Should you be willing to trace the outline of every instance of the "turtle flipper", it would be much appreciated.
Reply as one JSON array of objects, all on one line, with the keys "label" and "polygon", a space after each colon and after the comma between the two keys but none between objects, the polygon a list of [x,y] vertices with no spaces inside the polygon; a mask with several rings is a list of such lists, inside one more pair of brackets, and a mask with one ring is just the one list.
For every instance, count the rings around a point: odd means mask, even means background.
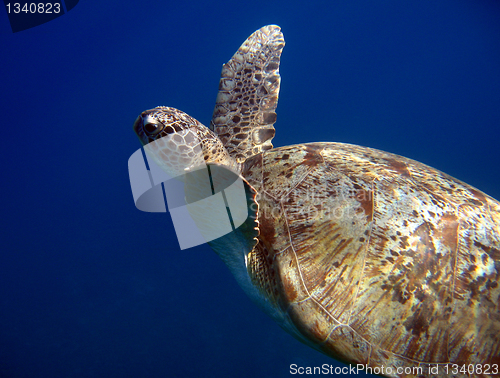
[{"label": "turtle flipper", "polygon": [[253,33],[241,46],[228,63],[223,65],[216,104],[210,127],[218,136],[231,156],[239,162],[245,161],[248,157],[272,148],[271,140],[275,134],[274,124],[276,120],[276,110],[280,85],[279,65],[281,53],[285,43],[279,27],[275,25],[270,25],[262,28]]}]

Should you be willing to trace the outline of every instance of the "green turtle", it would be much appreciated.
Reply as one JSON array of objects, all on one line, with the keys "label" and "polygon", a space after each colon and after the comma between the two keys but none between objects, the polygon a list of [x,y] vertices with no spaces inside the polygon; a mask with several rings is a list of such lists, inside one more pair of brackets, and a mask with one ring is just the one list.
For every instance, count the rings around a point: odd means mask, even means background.
[{"label": "green turtle", "polygon": [[260,28],[248,38],[223,68],[213,117],[209,129],[176,108],[160,107],[145,111],[135,120],[134,129],[143,145],[161,140],[157,148],[157,159],[168,172],[179,175],[200,166],[225,167],[243,181],[249,216],[245,223],[230,233],[209,243],[227,265],[245,292],[267,313],[287,331],[303,342],[336,359],[365,366],[372,372],[393,377],[428,376],[491,376],[500,373],[500,203],[482,192],[431,167],[410,159],[373,149],[342,143],[312,143],[274,148],[271,141],[275,134],[276,109],[280,84],[279,66],[284,40],[279,27],[273,25]]}]

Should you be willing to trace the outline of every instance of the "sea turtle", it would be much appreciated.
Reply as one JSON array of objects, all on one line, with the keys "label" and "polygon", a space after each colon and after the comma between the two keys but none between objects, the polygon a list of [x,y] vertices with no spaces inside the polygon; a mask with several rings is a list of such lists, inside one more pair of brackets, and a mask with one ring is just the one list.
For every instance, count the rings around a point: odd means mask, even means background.
[{"label": "sea turtle", "polygon": [[393,377],[418,376],[491,376],[500,373],[500,203],[486,194],[437,170],[413,160],[377,150],[343,143],[312,143],[276,148],[272,144],[280,80],[278,71],[284,40],[279,27],[272,25],[259,29],[248,38],[222,70],[214,114],[209,129],[176,108],[160,107],[145,111],[135,120],[134,129],[143,145],[163,139],[156,156],[168,172],[178,175],[204,164],[226,168],[240,177],[244,184],[249,216],[245,223],[229,234],[209,243],[227,265],[244,291],[286,330],[305,343],[334,358],[373,368],[372,372]]}]

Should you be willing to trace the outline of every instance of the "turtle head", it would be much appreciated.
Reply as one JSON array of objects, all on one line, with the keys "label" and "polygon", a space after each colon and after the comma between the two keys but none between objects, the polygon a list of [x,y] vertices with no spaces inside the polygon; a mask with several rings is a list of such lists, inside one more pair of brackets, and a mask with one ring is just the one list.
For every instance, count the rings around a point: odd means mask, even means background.
[{"label": "turtle head", "polygon": [[233,170],[238,171],[237,163],[230,156],[216,134],[195,119],[180,110],[169,107],[156,107],[156,108],[142,112],[136,120],[133,127],[140,141],[145,147],[146,152],[154,159],[157,164],[169,174],[175,177],[180,176],[189,171],[207,164],[218,164],[226,166]]}]

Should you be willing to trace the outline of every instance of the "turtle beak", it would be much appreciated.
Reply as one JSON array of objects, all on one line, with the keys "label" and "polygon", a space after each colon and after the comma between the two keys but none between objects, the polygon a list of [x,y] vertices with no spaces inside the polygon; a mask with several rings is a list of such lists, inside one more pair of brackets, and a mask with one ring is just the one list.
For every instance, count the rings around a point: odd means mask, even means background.
[{"label": "turtle beak", "polygon": [[144,132],[144,123],[142,115],[139,115],[135,121],[133,127],[133,129],[140,141],[143,145],[147,144],[147,138]]}]

